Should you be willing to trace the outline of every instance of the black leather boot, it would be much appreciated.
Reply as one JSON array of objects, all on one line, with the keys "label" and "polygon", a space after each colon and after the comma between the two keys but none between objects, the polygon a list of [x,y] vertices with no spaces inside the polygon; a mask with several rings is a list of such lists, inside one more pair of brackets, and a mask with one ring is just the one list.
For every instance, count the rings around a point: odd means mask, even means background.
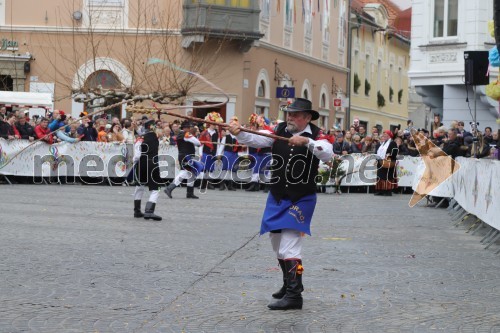
[{"label": "black leather boot", "polygon": [[220,191],[224,191],[227,187],[226,183],[224,182],[226,181],[221,181],[219,185],[219,189]]},{"label": "black leather boot", "polygon": [[163,218],[159,216],[154,214],[154,212],[156,204],[152,202],[147,202],[144,215],[144,219],[148,220],[151,219],[155,220],[156,221],[161,221],[162,219]]},{"label": "black leather boot", "polygon": [[287,276],[287,283],[286,292],[284,296],[279,300],[275,302],[268,305],[271,310],[281,310],[298,309],[302,309],[303,301],[301,294],[303,290],[302,279],[302,273],[303,269],[301,260],[292,259],[290,260],[285,260],[285,269]]},{"label": "black leather boot", "polygon": [[272,297],[277,299],[281,299],[286,293],[287,283],[287,275],[285,269],[285,263],[283,259],[278,259],[279,263],[280,268],[281,267],[283,278],[283,285],[280,290],[272,294]]},{"label": "black leather boot", "polygon": [[231,180],[226,180],[225,183],[226,181],[226,186],[229,192],[230,191],[236,191],[236,190],[233,186],[233,184]]},{"label": "black leather boot", "polygon": [[140,218],[144,216],[142,212],[141,211],[141,200],[134,200],[134,217],[136,218]]},{"label": "black leather boot", "polygon": [[173,181],[172,183],[171,183],[165,188],[164,193],[170,198],[172,198],[172,191],[177,187]]},{"label": "black leather boot", "polygon": [[201,182],[201,189],[205,189],[214,190],[215,188],[207,179],[203,179]]},{"label": "black leather boot", "polygon": [[199,199],[199,197],[195,195],[194,194],[194,187],[187,187],[187,191],[186,198],[191,199]]},{"label": "black leather boot", "polygon": [[253,192],[254,191],[259,191],[259,184],[256,182],[251,182],[250,185],[245,191]]}]

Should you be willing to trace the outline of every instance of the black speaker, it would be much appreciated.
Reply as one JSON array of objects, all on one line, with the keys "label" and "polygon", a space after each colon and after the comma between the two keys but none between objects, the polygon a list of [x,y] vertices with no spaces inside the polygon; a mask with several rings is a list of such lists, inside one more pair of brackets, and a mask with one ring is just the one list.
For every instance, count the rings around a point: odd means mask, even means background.
[{"label": "black speaker", "polygon": [[471,86],[481,85],[485,85],[489,84],[489,76],[487,76],[489,63],[489,58],[488,60],[489,52],[487,51],[464,51],[465,69],[465,84]]},{"label": "black speaker", "polygon": [[29,62],[25,62],[24,65],[24,73],[29,73],[30,71],[30,64]]}]

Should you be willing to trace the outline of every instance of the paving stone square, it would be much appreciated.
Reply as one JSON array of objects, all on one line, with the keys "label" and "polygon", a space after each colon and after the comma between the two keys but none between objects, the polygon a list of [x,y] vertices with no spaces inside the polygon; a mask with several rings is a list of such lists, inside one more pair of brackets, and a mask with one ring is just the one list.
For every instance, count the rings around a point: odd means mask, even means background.
[{"label": "paving stone square", "polygon": [[500,263],[494,246],[488,250],[479,242],[484,231],[472,236],[462,227],[454,228],[447,210],[422,207],[408,208],[409,195],[398,195],[388,198],[365,194],[319,195],[311,235],[304,243],[304,309],[299,311],[269,311],[267,306],[281,282],[281,273],[271,250],[268,235],[259,236],[258,231],[266,197],[264,193],[209,191],[198,200],[185,200],[185,188],[174,190],[174,200],[161,195],[156,211],[164,220],[156,222],[133,218],[133,187],[62,185],[0,185],[0,332],[336,332],[500,332],[499,293]]}]

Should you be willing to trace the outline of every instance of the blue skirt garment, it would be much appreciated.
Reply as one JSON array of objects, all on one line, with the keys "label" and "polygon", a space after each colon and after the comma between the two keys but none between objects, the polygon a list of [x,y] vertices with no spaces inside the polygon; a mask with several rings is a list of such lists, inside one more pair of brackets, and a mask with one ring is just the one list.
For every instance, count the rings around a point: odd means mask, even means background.
[{"label": "blue skirt garment", "polygon": [[237,171],[238,167],[237,161],[239,156],[237,152],[232,152],[224,151],[224,155],[222,157],[222,170],[230,170],[234,172]]},{"label": "blue skirt garment", "polygon": [[293,204],[289,198],[284,198],[278,202],[270,192],[269,194],[262,220],[260,233],[261,235],[267,232],[283,229],[293,229],[311,235],[310,228],[311,222],[317,199],[316,194],[311,194],[303,197]]},{"label": "blue skirt garment", "polygon": [[187,155],[185,158],[186,162],[184,166],[184,168],[188,171],[193,172],[196,177],[201,173],[203,172],[205,167],[204,167],[203,163],[197,160],[191,155]]},{"label": "blue skirt garment", "polygon": [[206,171],[210,172],[214,171],[215,164],[216,158],[212,155],[207,154],[203,154],[201,160],[201,161],[204,165],[204,170],[202,171]]},{"label": "blue skirt garment", "polygon": [[266,170],[271,161],[271,154],[250,154],[249,157],[251,161],[249,168],[253,170],[253,174],[262,173]]}]

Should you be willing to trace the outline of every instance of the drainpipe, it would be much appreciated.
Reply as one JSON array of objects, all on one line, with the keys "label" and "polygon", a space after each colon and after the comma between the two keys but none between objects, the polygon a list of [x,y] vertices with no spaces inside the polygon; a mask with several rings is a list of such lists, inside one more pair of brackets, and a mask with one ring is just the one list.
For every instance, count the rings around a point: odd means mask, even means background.
[{"label": "drainpipe", "polygon": [[[347,63],[348,73],[346,83],[346,92],[348,101],[348,105],[346,111],[344,124],[344,128],[347,132],[351,123],[350,119],[351,115],[351,97],[350,99],[351,93],[351,72],[352,54],[351,56],[352,48],[352,31],[355,29],[359,29],[359,24],[356,23],[352,24],[351,9],[351,4],[352,0],[348,0],[349,5],[348,8],[348,15],[347,13],[348,21],[348,28],[347,55],[348,55],[347,59]],[[357,18],[356,14],[353,18]]]}]

